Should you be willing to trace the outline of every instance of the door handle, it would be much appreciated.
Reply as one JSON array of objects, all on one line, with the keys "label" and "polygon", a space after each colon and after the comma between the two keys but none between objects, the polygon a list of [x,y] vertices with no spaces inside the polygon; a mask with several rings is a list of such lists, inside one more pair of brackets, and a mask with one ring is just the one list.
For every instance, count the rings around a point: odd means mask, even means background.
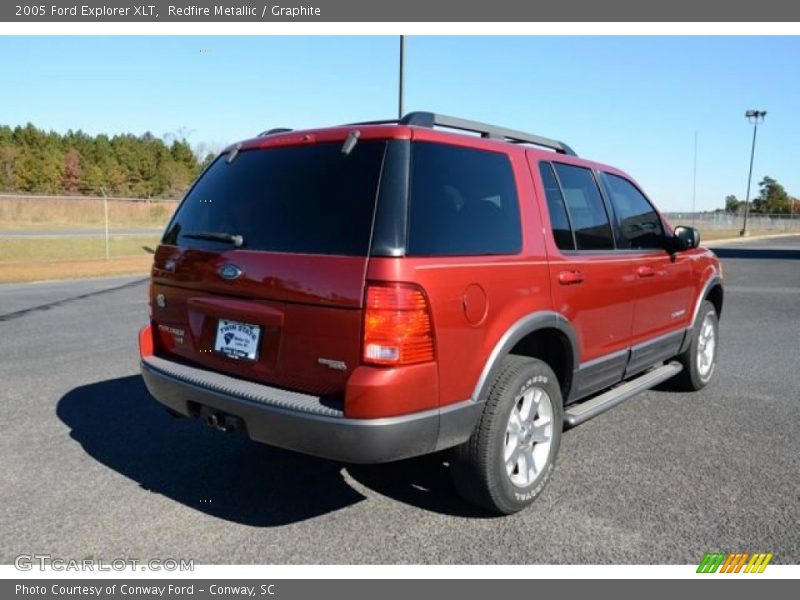
[{"label": "door handle", "polygon": [[651,277],[655,275],[654,269],[650,266],[646,265],[642,265],[637,268],[637,275],[643,278],[647,277]]},{"label": "door handle", "polygon": [[584,279],[584,275],[582,271],[578,270],[569,270],[565,271],[561,271],[558,276],[559,283],[563,285],[571,285],[578,284],[582,283]]}]

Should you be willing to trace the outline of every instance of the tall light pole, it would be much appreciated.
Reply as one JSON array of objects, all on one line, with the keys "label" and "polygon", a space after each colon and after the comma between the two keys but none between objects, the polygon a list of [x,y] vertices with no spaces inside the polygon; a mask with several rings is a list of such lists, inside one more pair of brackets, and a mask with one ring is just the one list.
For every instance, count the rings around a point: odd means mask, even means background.
[{"label": "tall light pole", "polygon": [[402,34],[400,37],[399,66],[399,88],[398,111],[398,119],[402,119],[404,112],[404,68],[405,48],[404,37]]},{"label": "tall light pole", "polygon": [[695,225],[696,211],[696,194],[697,172],[697,153],[698,133],[695,129],[694,136],[694,149],[693,172],[693,180],[692,203],[692,227],[696,226]]},{"label": "tall light pole", "polygon": [[758,110],[751,109],[746,111],[745,115],[749,122],[754,125],[751,152],[750,163],[745,204],[743,227],[740,232],[740,236],[747,236],[747,222],[749,214],[749,199],[751,184],[756,138],[758,125],[763,122],[767,112]]}]

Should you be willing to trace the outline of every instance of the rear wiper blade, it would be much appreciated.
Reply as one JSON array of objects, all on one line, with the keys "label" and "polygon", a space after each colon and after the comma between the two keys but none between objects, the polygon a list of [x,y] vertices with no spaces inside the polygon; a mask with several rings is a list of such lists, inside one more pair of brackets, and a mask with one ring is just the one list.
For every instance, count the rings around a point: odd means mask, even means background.
[{"label": "rear wiper blade", "polygon": [[198,239],[218,241],[231,243],[235,247],[241,247],[244,243],[244,239],[241,235],[222,232],[192,232],[190,233],[181,234],[181,237],[193,239]]}]

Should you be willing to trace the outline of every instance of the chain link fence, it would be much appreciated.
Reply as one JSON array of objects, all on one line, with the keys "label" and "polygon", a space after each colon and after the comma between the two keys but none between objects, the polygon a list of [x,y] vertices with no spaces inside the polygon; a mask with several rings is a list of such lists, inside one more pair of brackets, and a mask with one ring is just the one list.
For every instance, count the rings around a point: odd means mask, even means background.
[{"label": "chain link fence", "polygon": [[169,199],[143,199],[84,196],[57,196],[0,194],[0,235],[6,232],[83,230],[98,229],[105,229],[107,223],[110,230],[146,230],[150,232],[162,230],[177,206],[178,201]]},{"label": "chain link fence", "polygon": [[74,196],[31,196],[15,194],[0,194],[0,282],[146,272],[151,267],[152,255],[167,222],[177,207],[178,201],[169,199],[145,199]]},{"label": "chain link fence", "polygon": [[[689,225],[703,231],[738,231],[742,229],[745,215],[720,212],[716,213],[668,212],[664,215],[672,225]],[[747,224],[748,231],[752,232],[773,233],[777,234],[782,233],[800,232],[800,214],[757,214],[752,212],[748,215]]]}]

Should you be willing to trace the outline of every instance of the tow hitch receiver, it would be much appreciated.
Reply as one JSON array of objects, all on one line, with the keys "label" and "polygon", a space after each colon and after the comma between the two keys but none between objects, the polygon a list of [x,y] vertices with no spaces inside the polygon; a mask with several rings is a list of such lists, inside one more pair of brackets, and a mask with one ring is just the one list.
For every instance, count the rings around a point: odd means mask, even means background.
[{"label": "tow hitch receiver", "polygon": [[211,408],[201,405],[199,413],[200,418],[208,425],[215,429],[225,432],[231,432],[242,428],[242,422],[240,418],[235,416],[226,414]]}]

